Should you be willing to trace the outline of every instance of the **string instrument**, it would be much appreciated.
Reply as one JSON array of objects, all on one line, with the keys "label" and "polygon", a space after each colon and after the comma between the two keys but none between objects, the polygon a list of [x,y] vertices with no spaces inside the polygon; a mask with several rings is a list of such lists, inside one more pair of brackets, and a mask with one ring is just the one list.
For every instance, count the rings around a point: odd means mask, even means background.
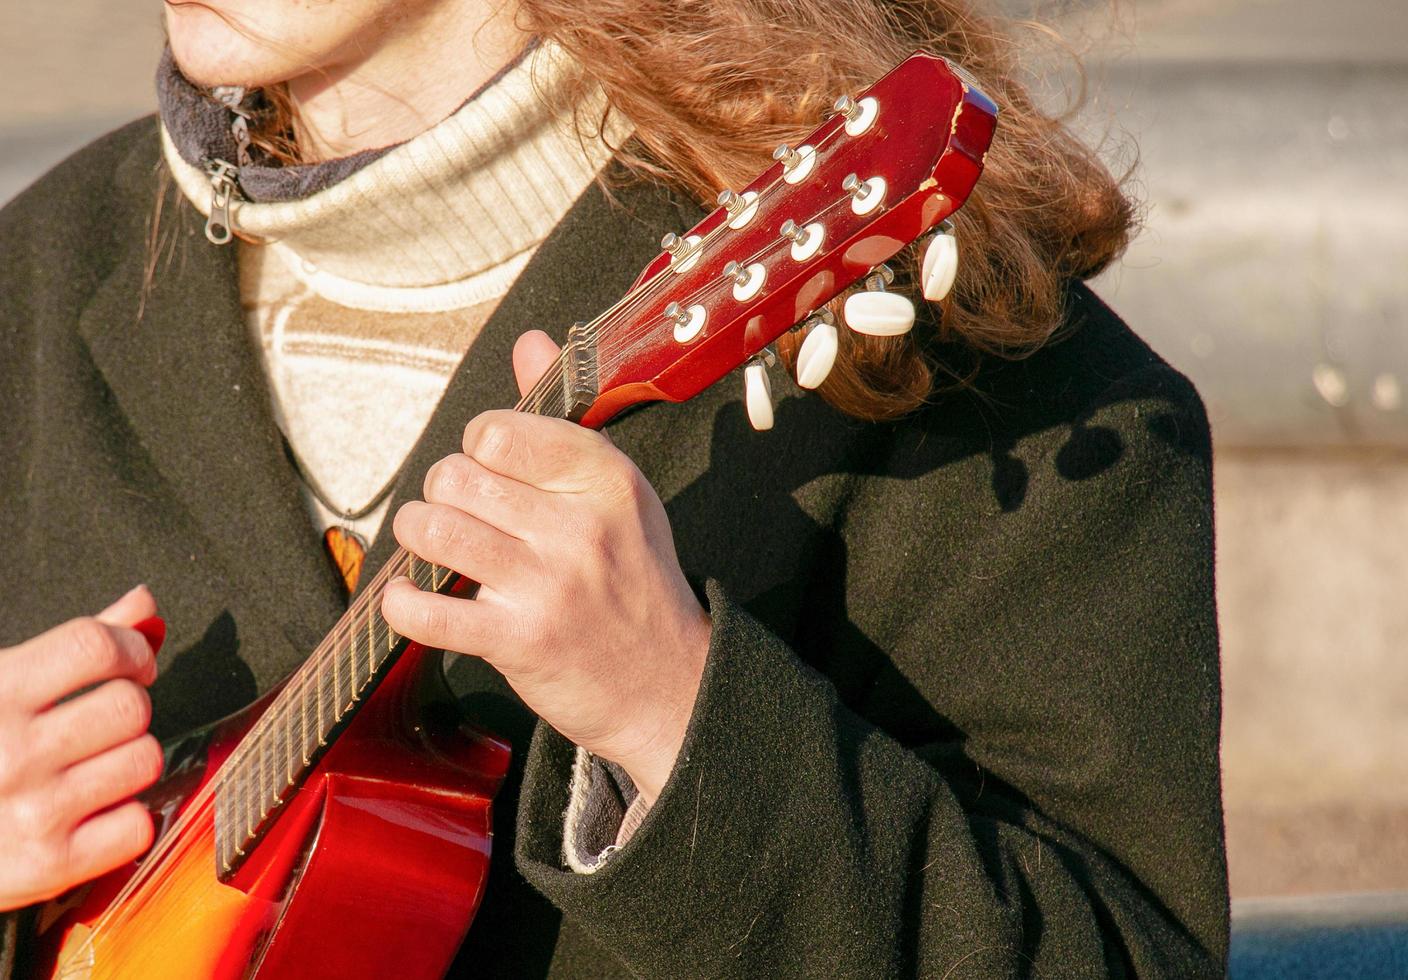
[{"label": "string instrument", "polygon": [[[440,668],[442,656],[394,633],[378,614],[385,583],[400,574],[437,593],[471,595],[475,584],[402,550],[392,557],[302,666],[262,700],[186,740],[171,754],[164,779],[142,797],[156,817],[157,842],[141,860],[69,892],[39,909],[32,976],[48,978],[221,978],[317,976],[428,978],[444,975],[481,901],[490,853],[492,799],[507,770],[510,746],[460,719]],[[797,145],[779,147],[773,164],[744,189],[721,193],[719,207],[684,234],[671,234],[622,300],[590,322],[572,328],[559,358],[516,407],[597,427],[637,402],[687,400],[742,365],[749,418],[761,429],[773,424],[766,369],[770,344],[789,329],[805,331],[796,366],[801,384],[815,388],[835,358],[836,322],[823,305],[862,280],[867,288],[847,299],[846,325],[867,333],[901,333],[915,320],[911,301],[888,290],[887,259],[937,228],[925,255],[921,286],[931,299],[951,284],[956,251],[947,219],[966,199],[978,179],[995,126],[996,107],[943,59],[917,52],[863,92],[837,100],[835,114]]]}]

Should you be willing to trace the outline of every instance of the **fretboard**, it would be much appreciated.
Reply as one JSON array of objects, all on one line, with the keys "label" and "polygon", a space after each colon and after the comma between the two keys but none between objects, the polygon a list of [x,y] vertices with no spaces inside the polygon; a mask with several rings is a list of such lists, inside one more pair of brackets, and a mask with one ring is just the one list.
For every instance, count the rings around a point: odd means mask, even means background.
[{"label": "fretboard", "polygon": [[409,642],[386,625],[379,611],[385,584],[398,575],[407,575],[422,591],[447,592],[459,581],[454,573],[421,560],[399,549],[305,664],[289,680],[225,764],[215,801],[216,855],[221,876],[232,874],[272,821],[277,810],[338,735]]},{"label": "fretboard", "polygon": [[[385,586],[394,578],[405,574],[422,590],[445,594],[461,583],[461,576],[398,549],[300,669],[294,673],[219,771],[215,788],[215,846],[218,874],[223,880],[234,874],[274,820],[281,807],[353,717],[410,642],[387,626],[380,613]],[[577,419],[594,394],[595,373],[594,344],[579,326],[556,363],[516,406],[522,412]]]}]

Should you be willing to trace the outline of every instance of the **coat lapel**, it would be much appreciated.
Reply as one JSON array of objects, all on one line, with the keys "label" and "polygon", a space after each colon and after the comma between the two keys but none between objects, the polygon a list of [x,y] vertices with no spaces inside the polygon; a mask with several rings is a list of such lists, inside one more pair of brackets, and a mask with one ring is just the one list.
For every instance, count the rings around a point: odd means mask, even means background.
[{"label": "coat lapel", "polygon": [[[131,428],[205,538],[204,548],[228,570],[232,595],[281,622],[291,641],[308,650],[343,607],[341,588],[301,498],[298,483],[272,415],[267,383],[240,306],[235,247],[216,247],[204,239],[202,218],[170,187],[160,215],[158,261],[143,297],[148,248],[132,245],[119,249],[120,259],[80,316],[79,331]],[[136,206],[116,233],[144,243],[152,204],[153,162],[148,153],[133,153],[115,176]]]},{"label": "coat lapel", "polygon": [[391,528],[391,516],[405,502],[420,498],[425,473],[438,458],[460,451],[464,426],[475,416],[488,410],[514,407],[519,397],[512,373],[511,354],[516,337],[530,329],[543,329],[561,344],[570,325],[578,320],[589,320],[624,295],[645,265],[659,253],[658,241],[665,231],[689,228],[702,216],[696,204],[677,198],[657,185],[635,182],[622,187],[611,198],[594,182],[540,247],[486,324],[456,374],[400,474],[387,520],[370,551],[361,581],[366,584],[397,547]]},{"label": "coat lapel", "polygon": [[[278,617],[292,641],[308,650],[346,605],[341,586],[305,508],[299,482],[273,418],[267,382],[240,308],[235,248],[213,246],[204,239],[202,217],[170,187],[164,205],[155,274],[144,290],[148,249],[128,246],[81,314],[78,328],[131,428],[205,536],[205,548],[227,568],[242,598],[266,614]],[[616,301],[657,253],[660,234],[692,225],[701,216],[697,206],[654,185],[633,182],[610,196],[593,183],[541,246],[493,314],[461,364],[406,463],[394,489],[390,514],[405,502],[420,497],[425,472],[437,459],[459,450],[464,425],[483,410],[512,407],[518,399],[510,361],[514,341],[525,329],[544,329],[561,342],[571,322],[588,319]],[[121,231],[135,241],[146,240],[154,153],[138,153],[125,162],[117,180],[141,206],[125,217]],[[389,517],[371,548],[360,580],[365,585],[396,548]],[[316,617],[303,599],[312,594]]]}]

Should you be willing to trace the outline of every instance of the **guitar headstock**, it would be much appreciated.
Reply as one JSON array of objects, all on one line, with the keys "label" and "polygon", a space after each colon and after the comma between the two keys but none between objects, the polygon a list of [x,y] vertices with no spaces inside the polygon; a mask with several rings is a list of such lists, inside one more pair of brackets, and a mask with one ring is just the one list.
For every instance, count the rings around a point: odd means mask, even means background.
[{"label": "guitar headstock", "polygon": [[644,269],[630,292],[615,306],[569,337],[569,399],[581,424],[597,428],[627,406],[644,401],[689,399],[762,351],[770,343],[948,217],[964,203],[979,177],[996,122],[996,106],[940,58],[917,52],[854,98],[840,100],[835,115],[793,147],[779,147],[775,163],[742,190],[720,194],[720,206],[687,233],[665,236],[662,253]]}]

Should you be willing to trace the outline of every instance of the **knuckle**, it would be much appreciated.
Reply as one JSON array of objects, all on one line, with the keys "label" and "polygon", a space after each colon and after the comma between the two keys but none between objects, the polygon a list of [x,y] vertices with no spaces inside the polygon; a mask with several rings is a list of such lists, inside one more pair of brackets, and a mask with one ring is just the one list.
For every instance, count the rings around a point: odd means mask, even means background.
[{"label": "knuckle", "polygon": [[510,420],[496,418],[484,423],[481,428],[474,456],[490,462],[508,462],[518,453],[519,440],[517,428]]},{"label": "knuckle", "polygon": [[154,834],[154,825],[151,815],[144,807],[136,805],[124,812],[125,819],[121,827],[121,833],[117,835],[117,849],[121,858],[128,858],[141,854],[151,844]]},{"label": "knuckle", "polygon": [[142,686],[134,682],[124,679],[109,682],[111,703],[110,709],[113,722],[118,731],[123,734],[134,734],[145,731],[150,723],[151,707],[150,697]]},{"label": "knuckle", "polygon": [[52,836],[59,826],[60,820],[59,808],[53,794],[48,792],[31,792],[12,800],[9,809],[10,825],[21,838],[33,842],[44,841]]},{"label": "knuckle", "polygon": [[86,666],[96,672],[108,673],[116,669],[120,665],[121,650],[112,632],[107,626],[92,618],[84,618],[74,622],[72,641],[74,654],[82,660]]},{"label": "knuckle", "polygon": [[470,488],[472,480],[471,471],[468,458],[462,454],[456,454],[437,461],[427,473],[425,495],[428,500],[433,496],[440,498],[453,497],[461,495]]},{"label": "knuckle", "polygon": [[427,541],[437,544],[448,550],[456,547],[461,541],[462,534],[458,523],[451,514],[443,510],[438,510],[428,514],[423,531],[424,535]]},{"label": "knuckle", "polygon": [[71,860],[67,840],[46,840],[31,842],[28,849],[29,853],[28,862],[31,873],[37,880],[50,881],[67,876]]},{"label": "knuckle", "polygon": [[22,739],[8,736],[0,739],[0,794],[11,792],[22,783],[29,766],[29,754],[26,750],[26,744]]},{"label": "knuckle", "polygon": [[448,631],[448,616],[446,612],[438,603],[426,602],[420,602],[414,614],[414,621],[424,636],[434,639],[443,639]]},{"label": "knuckle", "polygon": [[146,735],[133,741],[127,760],[132,785],[145,787],[156,781],[161,775],[164,760],[160,744],[153,736]]},{"label": "knuckle", "polygon": [[610,549],[610,536],[606,521],[598,514],[588,514],[579,521],[575,530],[577,538],[589,561],[595,562],[606,557]]},{"label": "knuckle", "polygon": [[633,464],[627,463],[617,468],[618,487],[623,497],[639,509],[640,505],[654,497],[654,490],[641,472]]}]

